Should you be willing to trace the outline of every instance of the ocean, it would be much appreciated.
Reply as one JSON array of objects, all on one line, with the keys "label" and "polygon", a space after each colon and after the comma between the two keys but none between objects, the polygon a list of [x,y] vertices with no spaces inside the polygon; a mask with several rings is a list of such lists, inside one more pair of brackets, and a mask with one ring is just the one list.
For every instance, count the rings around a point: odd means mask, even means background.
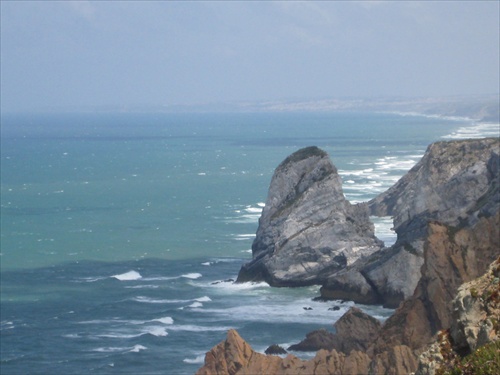
[{"label": "ocean", "polygon": [[[367,201],[392,185],[421,158],[430,143],[439,140],[498,135],[498,125],[476,124],[469,120],[388,113],[251,113],[229,114],[21,114],[1,115],[1,279],[0,374],[192,374],[202,365],[205,352],[224,339],[227,329],[234,328],[260,353],[273,343],[287,346],[303,339],[308,332],[320,328],[332,329],[332,324],[355,303],[339,301],[323,302],[311,300],[319,294],[319,287],[295,288],[272,288],[264,283],[233,284],[241,264],[251,259],[251,247],[274,168],[287,156],[301,147],[316,145],[328,152],[343,179],[345,196],[353,202]],[[377,235],[389,246],[395,239],[390,218],[374,219]],[[357,306],[383,321],[394,311],[377,306]],[[310,358],[315,353],[293,353],[302,358]]]}]

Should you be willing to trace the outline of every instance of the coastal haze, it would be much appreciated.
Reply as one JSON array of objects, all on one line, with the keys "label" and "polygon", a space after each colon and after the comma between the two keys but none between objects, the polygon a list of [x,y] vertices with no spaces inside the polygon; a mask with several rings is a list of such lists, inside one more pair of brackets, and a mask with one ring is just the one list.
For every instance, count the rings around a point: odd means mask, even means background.
[{"label": "coastal haze", "polygon": [[[287,102],[358,98],[439,97],[445,96],[499,94],[499,3],[495,1],[394,2],[390,1],[330,2],[185,2],[1,1],[1,112],[21,111],[130,110],[221,110],[248,105],[269,108],[269,102]],[[303,110],[314,109],[319,106],[309,105]]]}]

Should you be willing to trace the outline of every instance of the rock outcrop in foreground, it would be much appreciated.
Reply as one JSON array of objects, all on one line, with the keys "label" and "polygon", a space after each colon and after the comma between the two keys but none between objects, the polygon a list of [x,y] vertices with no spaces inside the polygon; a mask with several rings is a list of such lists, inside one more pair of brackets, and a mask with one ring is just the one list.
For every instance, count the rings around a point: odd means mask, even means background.
[{"label": "rock outcrop in foreground", "polygon": [[252,248],[253,259],[242,267],[238,276],[237,282],[255,281],[265,281],[273,286],[303,286],[323,283],[329,275],[344,268],[358,259],[380,249],[383,244],[374,236],[374,228],[369,219],[368,207],[364,205],[352,205],[344,198],[341,179],[325,152],[316,147],[309,147],[300,150],[286,158],[276,169],[271,182],[267,199]]},{"label": "rock outcrop in foreground", "polygon": [[[456,297],[453,301],[452,319],[450,328],[439,332],[436,342],[430,346],[428,350],[420,356],[417,374],[422,375],[434,375],[440,370],[449,370],[457,366],[461,356],[472,353],[477,349],[500,339],[500,258],[489,267],[488,272],[483,276],[461,286]],[[496,361],[496,371],[500,370],[500,352],[497,352]]]},{"label": "rock outcrop in foreground", "polygon": [[[373,269],[391,280],[391,268],[397,276],[401,270],[419,275],[412,295],[403,301],[395,312],[373,336],[346,354],[335,349],[319,351],[313,360],[303,361],[291,355],[283,358],[256,353],[233,331],[229,331],[227,340],[215,347],[207,354],[204,367],[197,374],[351,374],[408,374],[418,370],[424,374],[433,374],[438,366],[434,364],[438,351],[443,355],[444,351],[431,345],[437,341],[443,343],[446,335],[450,347],[454,348],[457,356],[464,354],[491,340],[499,340],[498,316],[500,235],[500,198],[499,139],[490,139],[440,143],[430,146],[428,153],[434,154],[434,160],[428,159],[413,173],[414,177],[406,177],[383,199],[376,199],[371,207],[396,216],[398,242],[395,246],[372,255],[368,268],[359,268],[347,275],[357,275],[368,283],[370,288],[380,294],[381,288],[365,275]],[[415,269],[398,254],[403,251],[422,257],[421,269]],[[463,286],[457,295],[460,285],[482,276],[494,260],[485,278]],[[346,283],[353,294],[357,293],[352,284]],[[419,367],[419,356],[428,350],[428,354],[421,357]],[[274,255],[265,252],[263,257]],[[403,210],[408,210],[409,214],[405,216]],[[434,175],[442,173],[444,178]]]}]

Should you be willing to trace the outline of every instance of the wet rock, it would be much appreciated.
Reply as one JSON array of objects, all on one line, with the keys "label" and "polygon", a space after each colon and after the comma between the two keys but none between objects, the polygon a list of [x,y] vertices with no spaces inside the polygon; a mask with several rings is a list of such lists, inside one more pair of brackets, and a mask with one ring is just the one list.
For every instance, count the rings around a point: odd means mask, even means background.
[{"label": "wet rock", "polygon": [[270,355],[278,355],[287,354],[287,351],[282,347],[276,344],[274,344],[270,346],[265,350],[265,354]]}]

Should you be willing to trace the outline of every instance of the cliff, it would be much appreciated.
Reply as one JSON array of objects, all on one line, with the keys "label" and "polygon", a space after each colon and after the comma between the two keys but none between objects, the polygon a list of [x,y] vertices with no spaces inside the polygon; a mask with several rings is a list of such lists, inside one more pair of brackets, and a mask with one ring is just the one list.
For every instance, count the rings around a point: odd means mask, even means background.
[{"label": "cliff", "polygon": [[[500,286],[499,282],[500,272],[500,257],[489,268],[488,272],[484,276],[462,285],[452,303],[452,317],[450,329],[440,331],[435,341],[419,358],[417,375],[432,375],[455,369],[470,373],[478,373],[480,369],[483,373],[498,374],[500,370],[500,344],[499,340],[500,334]],[[483,368],[474,368],[475,364],[470,362],[467,357],[463,360],[462,355],[469,355],[484,346],[489,346],[493,352],[492,358],[486,358],[486,361],[477,363],[487,366],[490,370]],[[474,356],[480,356],[485,354],[479,353]]]},{"label": "cliff", "polygon": [[[421,162],[393,188],[370,203],[370,209],[375,213],[394,216],[398,240],[394,247],[374,253],[343,270],[334,272],[322,290],[345,293],[345,298],[362,296],[363,288],[367,291],[364,295],[376,302],[384,300],[384,295],[399,296],[395,292],[387,293],[380,287],[407,283],[406,273],[414,274],[415,286],[408,299],[404,293],[397,298],[406,298],[384,324],[362,340],[351,339],[351,346],[343,349],[339,346],[342,341],[349,343],[349,337],[322,335],[317,342],[331,346],[319,351],[313,360],[302,361],[290,355],[285,358],[269,357],[256,353],[235,333],[208,353],[200,374],[244,374],[255,373],[284,374],[313,374],[368,373],[406,374],[418,370],[429,374],[436,365],[425,365],[425,358],[436,358],[436,349],[429,354],[419,358],[437,339],[442,341],[444,329],[458,357],[498,337],[498,267],[500,251],[500,184],[498,139],[486,139],[432,144]],[[486,277],[471,284],[460,285],[483,275],[488,269],[488,265],[496,260]],[[272,257],[266,248],[260,250],[256,245],[253,255]],[[345,333],[356,314],[351,313],[351,317],[341,319]],[[412,258],[404,252],[421,259],[413,264],[407,260]],[[347,292],[340,289],[342,280],[345,276]],[[336,288],[330,289],[332,280],[337,280]],[[284,211],[295,205],[294,200]],[[305,160],[299,157],[291,162]],[[387,278],[381,285],[376,283]],[[276,201],[268,199],[271,204]]]},{"label": "cliff", "polygon": [[[445,332],[439,332],[436,343],[431,346],[429,322],[424,322],[428,316],[425,312],[426,308],[417,303],[418,295],[410,300],[409,306],[403,306],[381,329],[375,340],[367,336],[368,341],[362,342],[359,350],[360,340],[355,342],[356,347],[346,346],[344,351],[320,349],[313,359],[306,361],[289,354],[285,358],[257,353],[233,329],[228,332],[226,340],[217,345],[206,354],[204,366],[197,371],[196,375],[291,374],[408,374],[418,370],[418,374],[434,375],[439,368],[456,364],[460,356],[456,351],[463,350],[464,345],[472,350],[488,343],[497,341],[499,337],[499,284],[500,258],[493,263],[485,276],[461,287],[454,301],[453,323],[450,330],[454,339],[448,339]],[[349,311],[340,326],[347,327],[368,321],[356,311]],[[497,368],[499,357],[497,353],[494,358]],[[397,326],[401,328],[400,332],[394,331]],[[338,339],[337,343],[342,344],[342,340]],[[492,375],[496,372],[485,372]],[[368,344],[367,350],[362,348]]]},{"label": "cliff", "polygon": [[351,205],[343,195],[341,178],[325,152],[315,147],[308,147],[295,152],[287,158],[277,167],[272,178],[266,203],[259,221],[259,226],[252,247],[253,260],[242,266],[236,282],[257,281],[265,281],[274,286],[302,286],[323,283],[328,276],[354,262],[358,259],[380,249],[383,244],[375,237],[373,224],[369,220],[367,205]]},{"label": "cliff", "polygon": [[397,240],[391,248],[373,254],[330,276],[321,290],[322,297],[329,299],[350,299],[362,303],[378,303],[390,307],[397,307],[399,303],[411,296],[421,276],[420,269],[424,261],[423,257],[425,242],[429,234],[429,222],[438,222],[451,228],[474,225],[482,215],[490,215],[498,210],[500,204],[499,191],[499,144],[498,139],[475,140],[440,142],[430,145],[422,159],[390,189],[368,203],[372,215],[385,216],[393,216]]}]

